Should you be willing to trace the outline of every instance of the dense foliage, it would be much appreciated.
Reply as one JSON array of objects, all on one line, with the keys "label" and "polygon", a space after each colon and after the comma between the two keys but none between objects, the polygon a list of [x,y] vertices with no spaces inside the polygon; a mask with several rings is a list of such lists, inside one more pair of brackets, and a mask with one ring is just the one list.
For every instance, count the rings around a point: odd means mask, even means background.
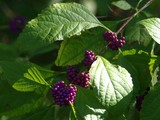
[{"label": "dense foliage", "polygon": [[[41,3],[37,1],[33,2],[24,2],[3,1],[0,7],[2,11],[0,15],[3,18],[0,24],[5,24],[0,27],[0,33],[1,37],[0,42],[0,120],[78,120],[159,120],[160,106],[160,84],[159,79],[160,51],[159,47],[160,41],[160,19],[158,18],[160,10],[158,10],[160,1],[148,0],[137,0],[133,1],[125,0],[83,0],[77,1],[71,0],[69,1],[65,0],[53,1],[55,0]],[[33,8],[27,9],[24,7],[29,7],[33,4]],[[19,11],[18,15],[15,11]],[[17,3],[20,2],[22,6]],[[36,9],[34,8],[40,6]]]}]

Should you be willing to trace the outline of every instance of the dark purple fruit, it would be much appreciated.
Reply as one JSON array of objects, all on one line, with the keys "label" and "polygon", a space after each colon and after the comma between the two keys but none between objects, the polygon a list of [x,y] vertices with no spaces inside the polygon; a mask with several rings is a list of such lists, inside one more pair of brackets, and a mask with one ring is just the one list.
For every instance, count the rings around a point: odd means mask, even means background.
[{"label": "dark purple fruit", "polygon": [[65,84],[64,81],[61,81],[55,84],[54,85],[51,91],[51,94],[56,104],[62,106],[60,105],[65,105],[70,106],[70,103],[74,104],[74,102],[76,95],[77,90],[76,86],[72,84],[68,85]]}]

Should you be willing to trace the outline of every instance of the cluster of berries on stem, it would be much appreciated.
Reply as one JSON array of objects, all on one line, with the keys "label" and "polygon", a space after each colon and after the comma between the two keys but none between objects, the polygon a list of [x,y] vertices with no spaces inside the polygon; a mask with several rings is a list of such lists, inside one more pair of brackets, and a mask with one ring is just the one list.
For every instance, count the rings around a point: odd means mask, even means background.
[{"label": "cluster of berries on stem", "polygon": [[[67,77],[70,83],[72,83],[76,85],[78,85],[82,87],[87,88],[89,87],[90,78],[89,74],[84,72],[80,72],[80,70],[75,66],[69,66],[67,69]],[[84,55],[84,59],[82,60],[82,64],[89,69],[94,61],[96,60],[96,58],[93,51],[89,50],[86,50]]]},{"label": "cluster of berries on stem", "polygon": [[[82,87],[87,88],[90,86],[88,85],[90,81],[90,77],[88,73],[82,72],[79,71],[78,68],[77,68],[74,66],[69,66],[67,69],[67,77],[70,83],[81,86]],[[80,72],[77,72],[78,71]]]},{"label": "cluster of berries on stem", "polygon": [[[76,96],[77,89],[75,85],[78,85],[84,88],[88,88],[89,86],[90,78],[89,74],[85,72],[81,72],[76,66],[68,66],[66,71],[68,82],[69,80],[69,85],[67,85],[63,82],[65,81],[61,81],[57,83],[55,83],[51,91],[51,94],[54,100],[57,105],[69,105],[74,103],[74,100]],[[86,68],[87,66],[87,71],[89,67],[90,69],[91,64],[96,60],[96,58],[93,51],[89,50],[86,50],[85,53],[83,61],[82,59],[82,63]]]},{"label": "cluster of berries on stem", "polygon": [[86,66],[90,68],[91,64],[96,60],[96,58],[93,51],[89,50],[91,51],[87,50],[85,52],[85,56],[83,60],[82,59],[82,63],[85,67]]},{"label": "cluster of berries on stem", "polygon": [[57,82],[56,85],[55,83],[51,91],[51,94],[54,99],[55,103],[58,105],[67,105],[69,106],[74,103],[74,98],[75,100],[77,90],[76,86],[72,84],[68,85],[65,84],[64,81],[59,81],[61,82]]},{"label": "cluster of berries on stem", "polygon": [[104,36],[105,41],[108,43],[108,47],[112,49],[113,50],[118,50],[118,48],[120,48],[124,46],[125,42],[125,37],[121,37],[119,40],[118,38],[116,34],[117,33],[111,32],[106,31],[103,36]]}]

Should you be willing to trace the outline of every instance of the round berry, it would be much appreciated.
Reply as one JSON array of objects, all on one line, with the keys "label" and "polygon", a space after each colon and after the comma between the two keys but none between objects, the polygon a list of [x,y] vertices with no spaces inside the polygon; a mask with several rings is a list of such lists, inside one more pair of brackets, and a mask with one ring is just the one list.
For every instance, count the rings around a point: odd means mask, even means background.
[{"label": "round berry", "polygon": [[62,105],[66,105],[70,106],[70,102],[71,103],[73,104],[76,96],[77,89],[75,85],[71,84],[67,86],[64,82],[65,81],[61,81],[56,83],[55,83],[51,91],[51,94],[56,104],[61,106]]},{"label": "round berry", "polygon": [[136,98],[136,107],[139,112],[141,109],[142,103],[144,99],[144,96],[142,95],[138,96]]},{"label": "round berry", "polygon": [[9,23],[9,28],[11,32],[16,33],[21,32],[24,27],[26,24],[26,19],[24,17],[20,16],[19,16],[17,17],[16,17],[10,20]]}]

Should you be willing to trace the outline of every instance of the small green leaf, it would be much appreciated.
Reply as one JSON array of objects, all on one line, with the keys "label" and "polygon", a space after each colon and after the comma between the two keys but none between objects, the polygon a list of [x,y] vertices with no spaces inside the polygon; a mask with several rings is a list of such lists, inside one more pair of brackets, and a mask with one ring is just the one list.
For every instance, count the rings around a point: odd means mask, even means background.
[{"label": "small green leaf", "polygon": [[145,25],[144,26],[147,30],[151,37],[159,44],[160,44],[160,32],[159,34],[160,28],[160,19],[158,18],[148,18],[150,19],[146,19],[139,22],[139,24]]},{"label": "small green leaf", "polygon": [[32,68],[28,69],[28,73],[26,73],[25,72],[24,77],[35,82],[46,86],[50,86],[44,79],[41,74],[36,67],[30,67]]},{"label": "small green leaf", "polygon": [[98,20],[88,9],[81,5],[76,3],[56,3],[58,4],[54,4],[45,9],[34,19],[29,22],[26,26],[24,30],[20,35],[18,38],[18,41],[24,40],[22,41],[27,41],[28,39],[34,41],[46,41],[53,42],[57,40],[62,40],[66,37],[70,37],[74,35],[78,35],[83,31],[91,28],[100,26],[105,28],[105,26],[101,24]]},{"label": "small green leaf", "polygon": [[91,82],[93,86],[99,100],[102,104],[104,106],[107,108],[108,108],[109,114],[114,115],[118,114],[119,115],[123,113],[128,106],[129,105],[132,94],[133,87],[132,80],[132,79],[128,71],[125,69],[119,66],[115,66],[105,59],[99,56],[98,56],[97,60],[93,63],[89,72],[91,77]]},{"label": "small green leaf", "polygon": [[102,38],[102,32],[99,36],[99,34],[87,33],[86,33],[82,34],[83,35],[76,37],[78,36],[71,38],[73,39],[66,40],[62,42],[61,47],[59,51],[58,56],[56,60],[56,65],[60,66],[73,65],[79,63],[84,57],[85,50],[92,50],[96,53],[100,52],[100,49],[98,48],[103,48],[105,46],[105,42]]},{"label": "small green leaf", "polygon": [[131,6],[127,1],[123,0],[119,0],[119,1],[112,2],[113,5],[123,10],[128,10],[132,8]]},{"label": "small green leaf", "polygon": [[12,85],[13,88],[19,91],[27,92],[36,90],[36,89],[40,87],[40,85],[34,82],[24,78],[22,78],[18,80]]},{"label": "small green leaf", "polygon": [[151,88],[151,89],[147,96],[145,96],[142,106],[141,115],[140,113],[141,117],[141,120],[159,120],[160,118],[159,114],[160,112],[160,105],[159,107],[160,101],[160,86],[158,83],[155,87]]},{"label": "small green leaf", "polygon": [[[50,70],[43,69],[37,66],[35,68],[35,65],[28,65],[28,63],[22,63],[7,61],[0,61],[0,68],[2,69],[2,73],[6,78],[15,90],[26,92],[30,91],[34,91],[38,89],[36,88],[47,86],[51,87],[50,86],[44,79],[48,80],[49,83],[53,82],[52,81],[53,75],[57,75],[59,73],[53,73],[53,71],[48,71]],[[43,74],[44,77],[42,77]],[[28,74],[27,72],[28,69]],[[42,72],[42,75],[41,74]]]}]

